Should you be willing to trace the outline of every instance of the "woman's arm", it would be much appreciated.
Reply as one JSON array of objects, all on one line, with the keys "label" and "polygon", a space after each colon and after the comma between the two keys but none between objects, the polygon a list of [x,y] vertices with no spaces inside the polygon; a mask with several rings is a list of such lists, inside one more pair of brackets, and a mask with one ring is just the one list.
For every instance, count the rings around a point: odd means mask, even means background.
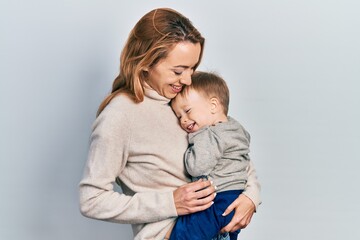
[{"label": "woman's arm", "polygon": [[114,191],[114,183],[116,178],[121,175],[127,162],[129,145],[131,134],[131,120],[128,115],[123,114],[117,109],[110,110],[114,106],[108,105],[101,115],[96,119],[90,141],[90,147],[87,162],[84,170],[84,174],[79,186],[80,210],[84,216],[97,219],[120,223],[128,223],[132,224],[153,222],[177,216],[173,195],[172,191],[158,193],[154,191],[150,192],[136,193],[132,196],[127,195]]},{"label": "woman's arm", "polygon": [[137,193],[131,196],[116,192],[113,186],[116,178],[121,175],[127,162],[129,145],[129,139],[131,139],[131,117],[116,109],[112,111],[108,109],[113,106],[109,105],[107,107],[96,120],[93,129],[90,140],[90,146],[88,158],[84,171],[84,174],[79,186],[80,200],[80,211],[86,217],[120,223],[128,223],[132,224],[153,222],[194,212],[203,210],[210,206],[214,196],[214,189],[209,181],[185,184],[174,191],[164,192],[156,192],[156,191]]},{"label": "woman's arm", "polygon": [[248,179],[245,189],[243,192],[243,194],[247,196],[254,204],[256,209],[258,208],[258,207],[261,203],[261,198],[260,194],[261,188],[260,182],[258,180],[257,174],[254,166],[253,161],[250,161],[247,169]]},{"label": "woman's arm", "polygon": [[248,174],[248,181],[246,187],[244,191],[226,210],[223,215],[227,215],[235,209],[235,213],[230,223],[221,230],[221,232],[232,232],[244,228],[249,224],[254,213],[259,205],[261,204],[260,195],[261,186],[257,178],[256,171],[253,165],[252,161],[250,161],[250,164],[247,170]]}]

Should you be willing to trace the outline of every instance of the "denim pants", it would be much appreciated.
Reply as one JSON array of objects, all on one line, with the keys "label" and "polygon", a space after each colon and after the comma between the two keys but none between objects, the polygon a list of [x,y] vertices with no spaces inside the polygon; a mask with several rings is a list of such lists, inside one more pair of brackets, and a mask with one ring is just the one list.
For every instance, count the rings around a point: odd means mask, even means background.
[{"label": "denim pants", "polygon": [[226,216],[222,216],[222,214],[226,209],[242,192],[242,190],[231,190],[229,191],[219,192],[214,200],[214,204],[209,208],[203,211],[191,214],[178,217],[178,218],[170,236],[170,240],[230,240],[237,239],[237,236],[240,231],[232,232],[234,233],[219,234],[219,231],[229,223],[234,215],[234,211]]},{"label": "denim pants", "polygon": [[225,233],[223,234],[219,234],[215,237],[214,237],[210,240],[230,240],[230,236],[229,233]]}]

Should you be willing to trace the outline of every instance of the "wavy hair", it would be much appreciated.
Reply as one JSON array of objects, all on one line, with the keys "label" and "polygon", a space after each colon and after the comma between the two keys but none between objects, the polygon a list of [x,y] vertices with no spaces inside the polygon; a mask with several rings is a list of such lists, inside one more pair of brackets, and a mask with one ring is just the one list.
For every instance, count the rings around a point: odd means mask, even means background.
[{"label": "wavy hair", "polygon": [[195,44],[200,43],[201,49],[199,61],[195,67],[199,66],[203,53],[205,40],[197,29],[193,25],[190,20],[173,9],[165,8],[159,8],[151,11],[146,14],[139,20],[131,31],[120,57],[120,70],[119,74],[114,80],[111,93],[103,100],[98,109],[97,116],[99,115],[112,99],[120,93],[126,93],[137,103],[142,102],[144,98],[144,91],[143,84],[145,80],[145,69],[151,68],[162,59],[166,58],[168,54],[177,43],[184,41],[188,41]]}]

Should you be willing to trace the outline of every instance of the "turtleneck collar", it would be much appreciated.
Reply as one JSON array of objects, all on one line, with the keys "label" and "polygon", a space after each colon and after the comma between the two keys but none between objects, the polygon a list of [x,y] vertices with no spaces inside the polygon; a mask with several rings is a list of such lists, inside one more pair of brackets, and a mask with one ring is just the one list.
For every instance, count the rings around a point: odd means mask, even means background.
[{"label": "turtleneck collar", "polygon": [[172,100],[167,98],[163,96],[162,96],[156,91],[150,87],[147,83],[144,83],[144,95],[149,98],[160,102],[164,104],[170,104],[168,103]]}]

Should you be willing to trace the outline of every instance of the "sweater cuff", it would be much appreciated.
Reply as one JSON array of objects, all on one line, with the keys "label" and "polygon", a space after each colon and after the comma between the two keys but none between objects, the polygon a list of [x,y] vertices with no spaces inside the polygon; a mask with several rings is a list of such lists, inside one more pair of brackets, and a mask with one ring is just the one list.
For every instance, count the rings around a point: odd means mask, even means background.
[{"label": "sweater cuff", "polygon": [[164,193],[165,197],[167,200],[166,206],[167,206],[170,208],[166,211],[170,211],[168,213],[170,214],[169,217],[178,217],[177,211],[176,208],[174,199],[173,194],[173,192],[166,192],[168,193]]},{"label": "sweater cuff", "polygon": [[258,190],[250,189],[252,188],[248,187],[243,191],[242,195],[243,193],[246,196],[254,203],[255,207],[255,212],[257,212],[259,206],[262,202],[260,198]]}]

